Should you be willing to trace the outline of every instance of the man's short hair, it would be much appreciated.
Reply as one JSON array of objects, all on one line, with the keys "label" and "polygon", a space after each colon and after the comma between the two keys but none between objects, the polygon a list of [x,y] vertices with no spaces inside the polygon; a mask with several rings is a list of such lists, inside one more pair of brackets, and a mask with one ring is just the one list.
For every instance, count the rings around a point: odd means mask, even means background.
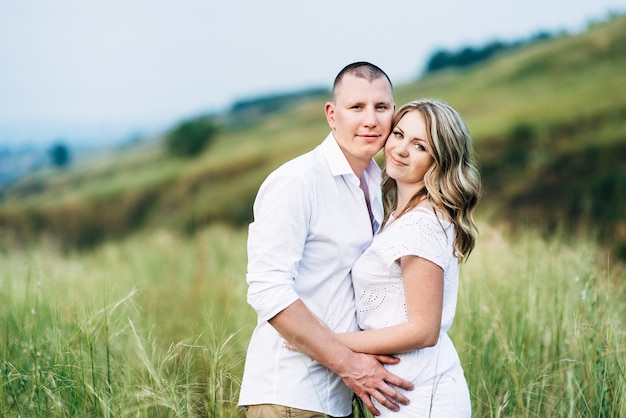
[{"label": "man's short hair", "polygon": [[393,90],[393,86],[389,77],[382,69],[375,65],[364,61],[350,63],[340,71],[336,77],[333,84],[332,97],[334,102],[336,89],[341,83],[345,75],[349,74],[356,77],[366,79],[369,83],[381,77],[385,77]]}]

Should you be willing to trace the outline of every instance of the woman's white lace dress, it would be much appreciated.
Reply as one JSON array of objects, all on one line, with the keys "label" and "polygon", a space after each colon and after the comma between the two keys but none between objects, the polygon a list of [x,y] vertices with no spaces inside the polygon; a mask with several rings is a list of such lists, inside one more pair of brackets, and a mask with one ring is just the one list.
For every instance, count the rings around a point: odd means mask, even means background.
[{"label": "woman's white lace dress", "polygon": [[400,354],[399,364],[386,366],[391,372],[414,383],[415,391],[401,391],[412,400],[410,405],[401,407],[400,412],[394,413],[377,403],[382,416],[397,417],[471,417],[471,406],[468,388],[456,350],[447,333],[453,322],[457,302],[459,265],[453,254],[454,229],[452,224],[437,218],[432,211],[424,207],[418,207],[397,219],[393,219],[374,239],[371,245],[354,265],[352,273],[357,305],[357,314],[360,328],[364,330],[386,327],[408,321],[400,266],[397,261],[404,255],[414,255],[427,259],[441,267],[444,272],[444,295],[440,337],[436,346]]}]

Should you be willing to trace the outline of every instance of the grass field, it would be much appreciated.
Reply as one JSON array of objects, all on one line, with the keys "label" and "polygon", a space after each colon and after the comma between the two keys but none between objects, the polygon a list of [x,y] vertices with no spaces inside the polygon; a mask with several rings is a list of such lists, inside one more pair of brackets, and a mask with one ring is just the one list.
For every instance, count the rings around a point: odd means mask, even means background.
[{"label": "grass field", "polygon": [[[13,249],[0,254],[0,417],[240,417],[236,403],[245,350],[257,317],[245,301],[245,230],[215,225],[189,238],[163,229],[143,232],[116,243],[106,243],[89,252],[63,254],[50,241],[29,249]],[[626,417],[626,314],[626,276],[622,267],[606,259],[606,255],[585,240],[542,239],[529,230],[510,238],[498,229],[483,226],[478,246],[462,272],[459,305],[451,334],[465,368],[475,417]]]},{"label": "grass field", "polygon": [[[317,145],[328,132],[321,98],[315,98],[255,119],[230,121],[204,153],[186,161],[165,155],[158,137],[134,149],[114,150],[60,171],[44,170],[24,179],[0,196],[0,417],[242,417],[236,405],[247,344],[257,317],[246,301],[246,226],[251,216],[251,203],[263,178],[282,162]],[[626,107],[626,16],[618,16],[577,36],[565,36],[507,53],[474,67],[436,73],[395,89],[397,104],[425,96],[445,98],[463,114],[476,142],[486,191],[479,214],[484,222],[477,248],[461,271],[460,301],[451,334],[466,372],[475,417],[626,417],[626,243],[624,146]]]}]

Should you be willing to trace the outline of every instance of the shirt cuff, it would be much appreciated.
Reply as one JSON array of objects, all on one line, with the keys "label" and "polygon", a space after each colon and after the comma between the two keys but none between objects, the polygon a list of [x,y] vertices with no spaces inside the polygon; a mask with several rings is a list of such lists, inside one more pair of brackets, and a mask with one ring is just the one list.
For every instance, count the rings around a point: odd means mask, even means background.
[{"label": "shirt cuff", "polygon": [[270,283],[266,281],[255,280],[248,276],[248,280],[249,286],[247,294],[247,300],[257,313],[259,322],[266,321],[272,318],[299,299],[293,285]]}]

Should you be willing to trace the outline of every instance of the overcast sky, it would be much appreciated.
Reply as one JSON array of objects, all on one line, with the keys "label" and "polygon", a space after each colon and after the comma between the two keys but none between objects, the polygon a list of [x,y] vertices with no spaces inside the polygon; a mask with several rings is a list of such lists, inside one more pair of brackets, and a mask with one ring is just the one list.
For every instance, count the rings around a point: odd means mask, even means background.
[{"label": "overcast sky", "polygon": [[468,45],[481,46],[492,40],[514,40],[528,37],[540,31],[580,31],[591,21],[606,19],[610,11],[626,12],[626,0],[485,0],[481,1],[355,0],[121,0],[0,0],[0,145],[34,141],[44,143],[59,139],[73,141],[92,139],[118,141],[124,137],[170,126],[182,118],[225,108],[240,98],[310,87],[329,87],[335,75],[345,64],[360,60],[370,61],[382,67],[396,85],[416,79],[432,52],[442,48],[455,49]]}]

